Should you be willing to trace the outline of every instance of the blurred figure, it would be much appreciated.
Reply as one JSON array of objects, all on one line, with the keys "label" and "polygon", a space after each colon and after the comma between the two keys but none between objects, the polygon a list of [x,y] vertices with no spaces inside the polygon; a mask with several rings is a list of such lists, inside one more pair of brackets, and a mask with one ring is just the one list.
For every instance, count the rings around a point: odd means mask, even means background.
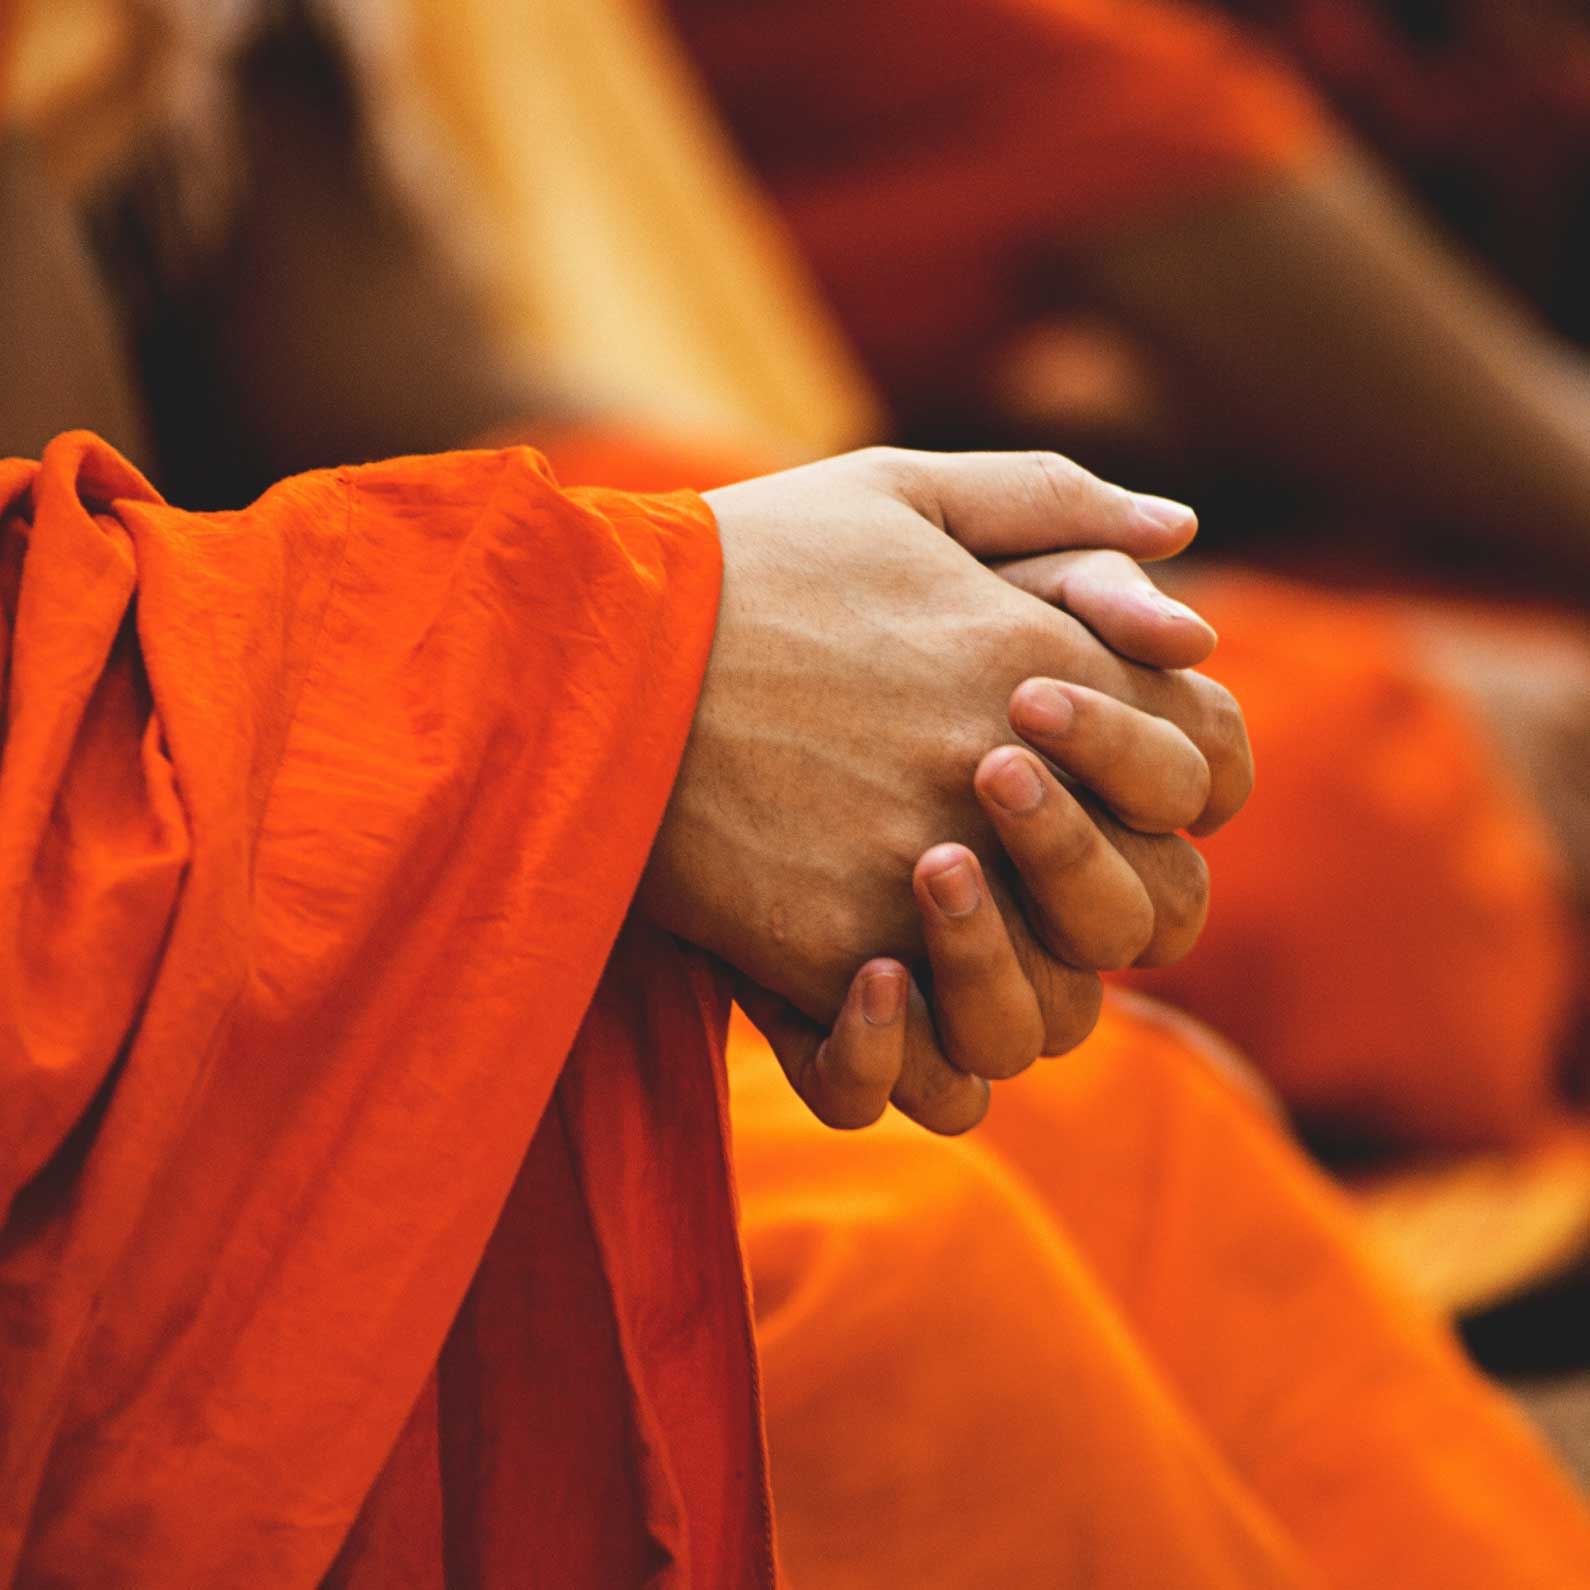
[{"label": "blurred figure", "polygon": [[1405,537],[1420,527],[1486,544],[1510,561],[1531,560],[1555,589],[1590,590],[1590,371],[1437,239],[1298,80],[1200,7],[1161,0],[963,0],[908,15],[890,0],[855,6],[816,0],[769,0],[754,6],[675,0],[670,8],[749,159],[769,186],[841,318],[902,420],[976,415],[996,399],[999,361],[1011,339],[1055,309],[1083,303],[1109,311],[1168,360],[1189,420],[1224,447],[1282,462],[1347,520],[1376,511]]},{"label": "blurred figure", "polygon": [[1590,67],[1590,15],[1577,0],[1223,0],[1225,10],[1245,21],[1287,56],[1342,116],[1471,249],[1502,275],[1565,334],[1584,344],[1590,338]]},{"label": "blurred figure", "polygon": [[[236,506],[285,473],[315,464],[451,445],[499,425],[600,422],[690,439],[722,462],[794,461],[867,439],[875,423],[870,397],[800,274],[758,226],[748,188],[703,115],[678,126],[684,94],[600,12],[563,19],[560,52],[525,51],[534,17],[497,6],[362,5],[352,0],[288,7],[298,26],[271,27],[277,7],[182,0],[68,0],[59,8],[28,3],[12,54],[10,118],[48,177],[25,196],[48,213],[80,283],[99,281],[95,349],[118,378],[106,429],[188,502]],[[39,389],[48,360],[14,395],[5,433],[17,451],[35,452],[70,412],[104,413],[104,372],[79,378],[70,404]],[[17,280],[50,279],[37,225],[11,238]],[[525,93],[559,108],[556,137],[518,115]],[[82,342],[79,321],[50,305],[49,333]],[[653,244],[665,223],[678,260]]]}]

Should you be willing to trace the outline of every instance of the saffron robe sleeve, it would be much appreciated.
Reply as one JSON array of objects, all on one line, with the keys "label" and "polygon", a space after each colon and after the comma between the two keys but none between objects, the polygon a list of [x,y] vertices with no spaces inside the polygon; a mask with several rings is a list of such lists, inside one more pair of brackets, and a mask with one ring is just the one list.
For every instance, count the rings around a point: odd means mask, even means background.
[{"label": "saffron robe sleeve", "polygon": [[242,513],[188,514],[167,505],[108,447],[79,432],[0,470],[0,637],[5,643],[0,821],[0,1583],[314,1586],[335,1568],[341,1582],[422,1585],[467,1571],[475,1583],[754,1585],[772,1575],[751,1351],[711,1036],[723,1009],[713,979],[679,947],[625,918],[686,737],[713,630],[720,562],[709,513],[698,498],[564,492],[525,448],[402,461],[287,480]]}]

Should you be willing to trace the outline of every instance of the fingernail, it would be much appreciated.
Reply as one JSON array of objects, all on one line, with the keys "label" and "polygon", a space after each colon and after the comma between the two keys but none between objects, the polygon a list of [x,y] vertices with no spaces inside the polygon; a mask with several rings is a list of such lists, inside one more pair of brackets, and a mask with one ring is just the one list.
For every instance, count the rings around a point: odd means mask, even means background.
[{"label": "fingernail", "polygon": [[1193,509],[1184,504],[1162,497],[1134,492],[1129,494],[1137,513],[1156,528],[1169,531],[1183,531],[1191,524],[1196,523],[1196,515]]},{"label": "fingernail", "polygon": [[861,991],[863,1017],[868,1024],[881,1027],[889,1026],[899,1019],[904,1010],[906,978],[902,969],[874,972],[864,980]]},{"label": "fingernail", "polygon": [[1035,731],[1050,735],[1060,735],[1068,729],[1074,716],[1074,704],[1065,691],[1055,682],[1047,680],[1037,680],[1028,683],[1021,693],[1020,709],[1023,722]]},{"label": "fingernail", "polygon": [[999,805],[1012,814],[1026,814],[1036,809],[1042,801],[1043,789],[1035,768],[1024,756],[1012,756],[993,775],[990,781],[990,792]]},{"label": "fingernail", "polygon": [[929,892],[936,905],[948,917],[962,917],[970,914],[979,904],[979,891],[970,864],[960,859],[944,870],[929,875],[926,880]]}]

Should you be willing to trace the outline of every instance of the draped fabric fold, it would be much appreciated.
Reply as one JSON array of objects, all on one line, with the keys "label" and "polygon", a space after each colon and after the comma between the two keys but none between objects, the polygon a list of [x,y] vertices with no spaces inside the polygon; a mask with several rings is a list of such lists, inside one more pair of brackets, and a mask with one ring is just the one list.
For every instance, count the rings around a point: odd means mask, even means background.
[{"label": "draped fabric fold", "polygon": [[[680,1583],[694,1556],[713,1565],[692,1583],[743,1584],[769,1572],[766,1531],[725,1527],[722,1494],[761,1484],[754,1392],[711,1039],[718,994],[706,972],[669,941],[631,930],[621,990],[597,988],[667,799],[711,641],[720,565],[709,513],[697,498],[562,492],[528,449],[462,454],[298,477],[238,514],[181,513],[92,436],[73,434],[0,476],[0,589],[9,641],[0,788],[0,1165],[10,1212],[0,1240],[0,1580],[66,1583],[90,1564],[101,1582],[315,1584],[327,1570],[426,1386],[471,1283],[517,1265],[538,1321],[570,1308],[555,1277],[587,1278],[557,1343],[585,1345],[578,1386],[628,1431],[644,1428],[648,1461],[606,1498],[571,1492],[566,1505]],[[664,1185],[684,1202],[667,1213],[719,1242],[688,1329],[656,1307],[656,1255],[624,1203]],[[468,1310],[440,1381],[438,1441],[467,1418]],[[508,1348],[532,1390],[557,1378],[547,1350],[524,1332]],[[676,1382],[710,1374],[721,1387],[699,1417]],[[605,1160],[652,1129],[620,1184]],[[573,1092],[547,1109],[571,1051]],[[540,1541],[542,1571],[555,1572],[557,1543]]]},{"label": "draped fabric fold", "polygon": [[846,1590],[893,1584],[941,1590],[983,1585],[1374,1590],[1547,1590],[1590,1581],[1590,1513],[1516,1409],[1465,1362],[1452,1339],[1377,1266],[1345,1200],[1289,1141],[1249,1086],[1234,1085],[1229,1053],[1197,1023],[1141,997],[1111,990],[1097,1032],[1077,1050],[1001,1086],[984,1125],[964,1138],[936,1142],[894,1117],[861,1138],[823,1131],[795,1102],[764,1042],[746,1023],[732,1030],[729,1050],[745,1243],[753,1276],[781,1550],[790,1585]]}]

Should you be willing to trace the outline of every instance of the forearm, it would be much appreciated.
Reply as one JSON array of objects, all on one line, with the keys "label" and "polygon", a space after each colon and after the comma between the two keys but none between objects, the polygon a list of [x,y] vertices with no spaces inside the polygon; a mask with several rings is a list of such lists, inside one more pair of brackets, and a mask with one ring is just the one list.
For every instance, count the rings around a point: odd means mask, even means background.
[{"label": "forearm", "polygon": [[1161,340],[1200,386],[1200,408],[1233,435],[1352,501],[1395,509],[1410,519],[1482,536],[1504,533],[1548,555],[1568,554],[1590,572],[1590,380],[1523,313],[1451,253],[1366,163],[1341,150],[1309,172],[1198,209],[1096,248],[1083,263],[1097,290]]}]

